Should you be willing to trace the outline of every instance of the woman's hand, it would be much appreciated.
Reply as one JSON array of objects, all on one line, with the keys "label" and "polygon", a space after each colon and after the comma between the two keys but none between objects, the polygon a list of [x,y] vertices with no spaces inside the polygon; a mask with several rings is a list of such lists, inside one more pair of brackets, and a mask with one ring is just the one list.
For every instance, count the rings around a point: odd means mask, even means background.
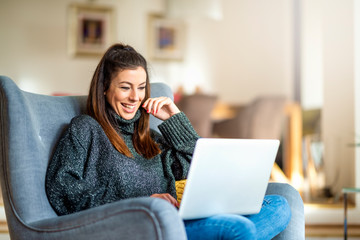
[{"label": "woman's hand", "polygon": [[148,113],[150,113],[160,120],[166,120],[172,116],[180,112],[180,111],[173,101],[170,98],[166,97],[159,97],[157,98],[149,98],[143,103],[142,107],[147,110]]},{"label": "woman's hand", "polygon": [[174,206],[178,208],[180,205],[175,198],[171,196],[171,195],[167,193],[162,193],[164,194],[154,194],[149,197],[158,198],[159,198],[163,199],[167,201]]}]

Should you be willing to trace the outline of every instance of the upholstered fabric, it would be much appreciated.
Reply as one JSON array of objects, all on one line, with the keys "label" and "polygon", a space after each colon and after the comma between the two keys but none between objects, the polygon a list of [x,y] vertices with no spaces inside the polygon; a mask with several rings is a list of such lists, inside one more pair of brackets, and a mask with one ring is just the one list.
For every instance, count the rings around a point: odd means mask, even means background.
[{"label": "upholstered fabric", "polygon": [[273,239],[279,240],[281,239],[288,240],[292,240],[305,239],[305,228],[304,207],[303,202],[301,197],[298,191],[290,185],[285,183],[269,183],[266,193],[266,195],[270,195],[275,194],[280,195],[286,198],[288,202],[291,209],[292,216],[290,222],[285,230]]}]

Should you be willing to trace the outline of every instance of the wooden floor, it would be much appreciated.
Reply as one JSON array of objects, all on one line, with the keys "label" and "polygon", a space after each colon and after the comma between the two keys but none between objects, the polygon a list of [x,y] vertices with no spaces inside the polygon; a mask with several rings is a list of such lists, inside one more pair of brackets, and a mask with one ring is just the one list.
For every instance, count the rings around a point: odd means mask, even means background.
[{"label": "wooden floor", "polygon": [[[344,230],[342,225],[306,225],[305,228],[306,235],[306,239],[343,239],[344,234]],[[349,225],[348,228],[348,235],[349,239],[360,239],[360,225]],[[8,234],[8,230],[6,222],[0,222],[0,234],[4,234],[2,235]],[[0,240],[4,239],[0,238]]]},{"label": "wooden floor", "polygon": [[[306,225],[305,228],[306,236],[309,237],[343,237],[344,235],[344,229],[343,225]],[[360,225],[348,225],[348,236],[351,237],[355,237],[360,239]]]},{"label": "wooden floor", "polygon": [[0,233],[8,233],[8,230],[7,223],[3,221],[0,221]]}]

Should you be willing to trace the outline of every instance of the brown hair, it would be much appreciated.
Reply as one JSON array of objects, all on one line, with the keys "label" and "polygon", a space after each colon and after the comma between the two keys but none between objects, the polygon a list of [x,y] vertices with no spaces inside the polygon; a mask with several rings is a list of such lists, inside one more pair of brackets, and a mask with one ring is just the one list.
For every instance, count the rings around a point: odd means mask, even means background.
[{"label": "brown hair", "polygon": [[[143,102],[150,97],[150,86],[146,59],[131,46],[120,44],[115,44],[108,49],[100,61],[96,69],[91,82],[87,103],[87,113],[99,122],[113,146],[121,153],[129,157],[133,156],[120,134],[115,130],[116,126],[115,120],[109,111],[111,107],[107,102],[104,94],[110,86],[111,81],[119,71],[141,67],[146,71],[146,82],[145,97]],[[160,149],[150,136],[149,115],[143,108],[140,108],[141,113],[141,117],[135,124],[135,128],[133,136],[133,144],[137,152],[146,158],[149,159],[160,153]]]}]

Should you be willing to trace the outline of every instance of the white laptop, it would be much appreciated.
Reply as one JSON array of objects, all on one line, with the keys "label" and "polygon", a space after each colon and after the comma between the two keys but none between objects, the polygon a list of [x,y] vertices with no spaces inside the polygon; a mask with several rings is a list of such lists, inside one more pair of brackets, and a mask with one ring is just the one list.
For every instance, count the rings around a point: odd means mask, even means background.
[{"label": "white laptop", "polygon": [[197,141],[190,168],[186,185],[179,210],[180,216],[185,220],[201,218],[228,213],[245,215],[258,213],[260,211],[272,169],[279,146],[279,140],[261,139],[234,139],[212,138],[202,138]]}]

